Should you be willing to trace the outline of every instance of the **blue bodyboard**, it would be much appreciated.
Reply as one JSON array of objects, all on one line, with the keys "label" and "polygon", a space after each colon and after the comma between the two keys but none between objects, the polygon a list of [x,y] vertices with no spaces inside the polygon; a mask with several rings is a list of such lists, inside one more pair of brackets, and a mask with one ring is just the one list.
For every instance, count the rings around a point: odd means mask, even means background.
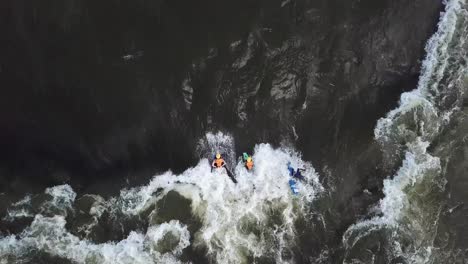
[{"label": "blue bodyboard", "polygon": [[299,192],[296,185],[296,181],[292,179],[291,180],[290,178],[289,183],[291,190],[295,196],[296,195],[300,193]]}]

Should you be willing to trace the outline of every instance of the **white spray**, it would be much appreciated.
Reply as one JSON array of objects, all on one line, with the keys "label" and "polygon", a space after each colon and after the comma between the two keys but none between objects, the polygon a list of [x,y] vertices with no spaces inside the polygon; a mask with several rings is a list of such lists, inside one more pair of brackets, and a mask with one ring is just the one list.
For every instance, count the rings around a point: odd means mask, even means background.
[{"label": "white spray", "polygon": [[[446,11],[442,15],[438,26],[438,30],[429,41],[426,47],[427,55],[424,61],[417,89],[401,95],[399,107],[389,112],[386,117],[379,120],[375,130],[375,138],[381,145],[386,158],[392,163],[403,154],[403,164],[394,177],[384,181],[384,197],[376,208],[379,215],[351,226],[344,234],[343,241],[348,253],[363,238],[374,232],[387,228],[393,238],[393,249],[395,254],[403,257],[412,263],[426,263],[430,260],[432,242],[429,241],[434,229],[426,230],[425,222],[431,222],[433,226],[438,209],[432,208],[434,212],[425,212],[420,208],[415,208],[416,202],[411,203],[409,199],[411,189],[419,185],[425,188],[432,185],[442,185],[437,187],[443,188],[443,180],[440,176],[441,170],[440,160],[427,152],[430,144],[450,120],[450,118],[458,108],[463,90],[462,80],[467,76],[467,69],[460,62],[468,58],[468,47],[465,39],[468,34],[468,16],[466,0],[451,0],[446,3]],[[405,249],[401,248],[398,238],[406,228],[413,240],[414,245]],[[346,256],[345,263],[354,261],[351,256]],[[425,219],[427,213],[431,215],[430,219]],[[406,216],[412,211],[412,217]]]},{"label": "white spray", "polygon": [[[179,257],[188,246],[205,248],[208,257],[218,263],[246,263],[261,257],[267,257],[279,263],[295,263],[294,256],[290,253],[295,244],[295,221],[300,217],[306,217],[310,204],[323,189],[318,180],[318,176],[311,165],[302,161],[296,152],[289,150],[273,149],[268,143],[255,146],[253,157],[255,163],[253,171],[247,171],[241,162],[233,166],[238,183],[234,184],[222,170],[212,172],[208,159],[202,159],[197,166],[189,169],[180,175],[175,175],[169,171],[152,179],[148,185],[121,191],[121,195],[104,202],[99,200],[99,214],[94,214],[97,220],[104,210],[110,213],[117,212],[129,216],[139,216],[149,209],[153,210],[151,214],[158,215],[154,205],[172,191],[181,195],[190,201],[191,213],[201,224],[201,228],[195,234],[190,234],[186,225],[176,220],[148,226],[146,233],[130,232],[127,238],[117,243],[112,242],[97,244],[71,234],[65,227],[66,222],[64,216],[58,215],[51,217],[36,215],[33,224],[17,237],[11,236],[0,239],[0,259],[11,259],[20,258],[30,250],[35,249],[79,263],[175,263],[180,262]],[[296,196],[292,194],[288,182],[290,178],[286,164],[290,161],[296,167],[306,168],[304,175],[306,182],[298,183],[300,194]],[[217,145],[233,139],[221,134],[212,134],[207,136],[209,145]],[[169,236],[178,243],[172,243],[168,250],[165,245]]]}]

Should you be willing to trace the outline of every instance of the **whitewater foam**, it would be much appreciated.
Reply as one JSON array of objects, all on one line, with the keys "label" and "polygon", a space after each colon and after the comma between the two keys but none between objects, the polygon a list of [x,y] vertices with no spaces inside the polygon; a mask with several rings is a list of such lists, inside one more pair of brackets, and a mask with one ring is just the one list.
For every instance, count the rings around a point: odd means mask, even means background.
[{"label": "whitewater foam", "polygon": [[[283,149],[273,149],[268,143],[255,146],[253,157],[255,164],[253,171],[247,171],[241,161],[233,167],[238,181],[235,185],[222,169],[211,172],[211,167],[207,159],[200,160],[199,164],[177,176],[170,171],[155,177],[145,186],[122,190],[119,196],[106,201],[99,197],[89,196],[93,201],[88,213],[94,219],[88,224],[83,226],[85,235],[81,238],[66,229],[66,215],[61,211],[51,217],[36,213],[33,223],[18,236],[9,236],[0,239],[0,259],[19,260],[27,258],[32,250],[37,250],[79,263],[178,263],[185,249],[190,246],[194,249],[206,252],[208,258],[218,263],[247,263],[259,258],[268,258],[278,263],[294,263],[293,249],[296,235],[295,222],[299,217],[306,217],[310,204],[323,189],[311,164],[302,161],[299,154],[291,150]],[[103,213],[115,215],[113,221],[118,221],[126,217],[145,217],[148,224],[146,232],[132,231],[122,241],[97,244],[87,239],[92,227],[98,225]],[[188,199],[192,217],[197,219],[201,226],[191,235],[189,225],[181,221],[172,220],[159,223],[152,221],[150,217],[159,215],[157,203],[168,198],[168,194],[174,192]],[[54,197],[50,202],[65,209],[71,207],[76,196],[69,186],[58,186],[45,191]],[[307,181],[298,183],[299,196],[292,195],[288,184],[289,174],[286,164],[289,160],[294,167],[306,168],[304,175]],[[232,142],[232,138],[227,137],[223,134],[213,134],[208,136],[211,146],[224,142]]]},{"label": "whitewater foam", "polygon": [[[253,156],[255,165],[253,173],[245,170],[241,162],[235,168],[238,184],[233,184],[223,171],[216,171],[211,174],[208,160],[203,160],[195,167],[176,177],[170,172],[154,178],[149,185],[142,188],[123,191],[121,196],[124,200],[139,201],[131,204],[123,210],[129,214],[137,214],[145,210],[170,191],[175,191],[191,201],[192,213],[202,221],[203,225],[195,243],[206,246],[209,254],[214,256],[218,263],[230,263],[230,261],[246,260],[246,255],[261,256],[269,251],[276,254],[292,242],[287,240],[294,236],[294,220],[298,211],[294,210],[295,205],[301,207],[312,201],[321,188],[316,174],[310,164],[303,163],[298,157],[291,153],[272,149],[269,145],[261,144],[256,147]],[[291,195],[291,191],[288,184],[289,174],[286,168],[287,161],[291,161],[293,166],[307,168],[306,178],[310,184],[299,184],[298,188],[302,195],[295,200]],[[280,211],[281,226],[268,227],[269,214],[276,210]],[[263,230],[261,238],[243,230],[252,229],[251,225],[258,226],[254,229]],[[158,198],[151,195],[162,187],[162,193]],[[275,242],[279,243],[279,248],[274,246]],[[271,229],[271,234],[266,230]]]},{"label": "whitewater foam", "polygon": [[[374,209],[379,214],[368,220],[362,221],[350,227],[343,236],[343,242],[349,255],[345,258],[345,263],[354,261],[351,250],[359,241],[373,233],[387,229],[390,242],[394,255],[401,256],[412,263],[426,263],[430,258],[434,225],[437,221],[439,204],[424,205],[424,198],[431,198],[429,193],[419,191],[427,189],[434,193],[442,193],[444,186],[444,182],[441,176],[441,163],[439,157],[433,157],[428,151],[429,146],[450,121],[450,117],[457,110],[464,92],[462,81],[467,75],[467,69],[462,62],[466,61],[468,49],[466,42],[466,37],[468,33],[468,14],[465,0],[446,1],[446,10],[441,16],[437,31],[428,42],[426,49],[427,54],[422,66],[422,70],[417,89],[402,94],[399,103],[399,107],[389,112],[386,117],[379,120],[374,131],[376,140],[381,144],[384,155],[389,163],[393,163],[402,155],[403,164],[393,178],[385,180],[383,191],[385,196]],[[412,246],[401,247],[400,239],[406,236],[410,237],[413,242]]]},{"label": "whitewater foam", "polygon": [[[45,189],[44,194],[34,195],[28,195],[21,200],[13,204],[8,208],[7,213],[3,220],[12,222],[13,221],[20,218],[33,218],[36,214],[55,215],[55,214],[60,215],[67,216],[68,212],[72,209],[72,205],[77,195],[69,185],[60,185]],[[31,202],[37,201],[34,209]]]},{"label": "whitewater foam", "polygon": [[[173,221],[154,227],[150,227],[146,234],[131,232],[127,238],[117,243],[94,244],[86,240],[81,240],[77,237],[69,233],[65,228],[66,222],[64,216],[45,217],[41,215],[36,215],[34,220],[30,226],[20,234],[19,239],[14,236],[9,236],[0,240],[0,258],[8,261],[16,259],[35,250],[43,251],[52,255],[73,261],[79,263],[100,263],[104,264],[111,263],[125,264],[136,263],[157,263],[163,261],[166,263],[179,263],[174,256],[179,256],[183,248],[188,246],[190,236],[186,227],[181,225],[178,221]],[[179,241],[174,248],[167,253],[161,253],[159,244],[166,234],[170,234]]]}]

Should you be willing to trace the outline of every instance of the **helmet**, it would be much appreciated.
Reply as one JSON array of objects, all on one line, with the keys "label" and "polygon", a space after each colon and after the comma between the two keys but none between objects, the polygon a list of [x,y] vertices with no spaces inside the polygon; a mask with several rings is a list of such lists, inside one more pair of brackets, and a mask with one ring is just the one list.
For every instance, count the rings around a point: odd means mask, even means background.
[{"label": "helmet", "polygon": [[251,156],[250,158],[249,156],[247,159],[247,162],[251,162],[252,160]]},{"label": "helmet", "polygon": [[216,153],[216,158],[219,159],[221,158],[221,154],[220,153]]}]

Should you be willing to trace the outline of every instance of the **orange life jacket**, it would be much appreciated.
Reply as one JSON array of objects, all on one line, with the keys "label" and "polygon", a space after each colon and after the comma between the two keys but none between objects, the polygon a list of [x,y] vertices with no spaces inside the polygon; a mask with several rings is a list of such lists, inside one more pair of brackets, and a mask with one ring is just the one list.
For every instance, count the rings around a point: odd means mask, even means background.
[{"label": "orange life jacket", "polygon": [[252,169],[254,164],[253,165],[253,161],[249,161],[251,162],[247,161],[245,165],[246,165],[247,169],[250,170]]},{"label": "orange life jacket", "polygon": [[225,163],[223,159],[221,158],[217,159],[216,158],[213,162],[213,166],[217,167],[218,168],[222,167],[224,164]]}]

